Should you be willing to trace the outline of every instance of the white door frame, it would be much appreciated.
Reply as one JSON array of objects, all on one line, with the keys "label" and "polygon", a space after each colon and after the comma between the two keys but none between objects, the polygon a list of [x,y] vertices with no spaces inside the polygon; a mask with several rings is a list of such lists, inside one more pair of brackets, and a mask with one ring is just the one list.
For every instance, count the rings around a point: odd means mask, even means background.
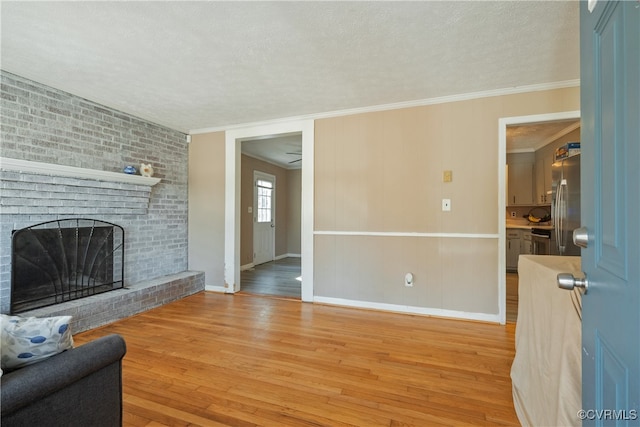
[{"label": "white door frame", "polygon": [[499,157],[498,162],[499,167],[498,182],[498,209],[499,253],[498,251],[499,261],[498,265],[499,271],[499,290],[498,294],[499,318],[500,324],[506,324],[506,219],[505,215],[506,209],[506,176],[505,172],[506,158],[506,134],[507,126],[571,119],[580,119],[580,110],[573,111],[522,116],[499,118],[499,148],[498,153]]},{"label": "white door frame", "polygon": [[298,120],[292,121],[260,124],[244,128],[233,129],[225,131],[225,255],[224,276],[226,293],[234,293],[240,290],[240,207],[241,139],[302,132],[302,202],[301,225],[301,253],[302,259],[301,270],[302,278],[301,293],[302,301],[313,302],[313,262],[314,222],[313,211],[314,189],[314,120]]},{"label": "white door frame", "polygon": [[267,181],[269,181],[273,183],[271,202],[271,217],[270,232],[272,235],[272,244],[270,249],[271,259],[268,261],[273,261],[275,258],[275,239],[276,209],[277,191],[276,176],[258,170],[254,170],[253,175],[253,192],[252,196],[253,200],[253,221],[252,225],[253,229],[253,265],[256,265],[255,260],[256,248],[256,230],[258,210],[257,202],[257,194],[258,194],[256,182],[261,179]]}]

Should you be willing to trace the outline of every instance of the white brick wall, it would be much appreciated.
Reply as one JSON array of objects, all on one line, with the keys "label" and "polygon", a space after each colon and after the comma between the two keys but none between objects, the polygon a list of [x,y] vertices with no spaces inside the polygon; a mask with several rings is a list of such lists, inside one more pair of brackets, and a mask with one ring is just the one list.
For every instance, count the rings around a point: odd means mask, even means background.
[{"label": "white brick wall", "polygon": [[[0,108],[2,112],[0,119],[0,156],[4,157],[114,172],[121,172],[125,165],[139,166],[141,162],[150,163],[161,182],[150,189],[150,194],[143,196],[144,190],[135,185],[57,177],[53,178],[35,174],[0,173],[0,312],[8,313],[10,293],[11,235],[13,230],[56,219],[79,216],[111,222],[122,226],[126,232],[125,261],[125,285],[131,285],[159,277],[185,271],[187,267],[187,175],[188,159],[186,135],[18,76],[1,71]],[[68,194],[72,187],[73,198]]]},{"label": "white brick wall", "polygon": [[0,170],[0,188],[2,195],[0,206],[3,214],[20,214],[24,215],[41,214],[89,216],[101,215],[118,215],[133,214],[144,215],[148,212],[149,199],[151,195],[151,187],[142,185],[116,182],[108,182],[86,179],[63,178],[54,176],[33,173],[15,172]]}]

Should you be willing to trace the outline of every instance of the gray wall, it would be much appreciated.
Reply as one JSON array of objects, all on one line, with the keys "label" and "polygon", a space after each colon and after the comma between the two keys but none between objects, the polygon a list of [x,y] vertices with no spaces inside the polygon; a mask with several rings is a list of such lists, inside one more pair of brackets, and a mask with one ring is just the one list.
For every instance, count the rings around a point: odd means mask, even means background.
[{"label": "gray wall", "polygon": [[[187,197],[188,155],[186,137],[183,133],[169,129],[18,76],[1,71],[1,141],[0,155],[4,157],[107,171],[120,172],[125,165],[131,164],[139,167],[140,162],[153,163],[156,177],[161,178],[161,182],[153,187],[146,213],[129,214],[96,206],[95,211],[85,211],[79,216],[99,219],[121,225],[125,228],[127,242],[125,248],[125,285],[187,270],[188,231],[187,226]],[[57,213],[53,210],[32,210],[17,212],[13,210],[0,210],[0,296],[2,301],[0,311],[4,313],[8,311],[10,286],[10,245],[11,231],[37,223],[74,215]],[[1,179],[0,190],[9,191],[16,181]]]}]

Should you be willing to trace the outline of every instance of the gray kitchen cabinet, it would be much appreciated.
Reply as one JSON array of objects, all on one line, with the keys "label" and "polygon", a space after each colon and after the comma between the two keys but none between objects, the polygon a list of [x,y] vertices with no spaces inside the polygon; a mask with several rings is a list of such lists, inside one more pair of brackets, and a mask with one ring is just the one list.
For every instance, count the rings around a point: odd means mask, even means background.
[{"label": "gray kitchen cabinet", "polygon": [[522,233],[521,243],[520,254],[531,254],[533,253],[532,248],[532,238],[531,231],[529,230],[523,230]]},{"label": "gray kitchen cabinet", "polygon": [[580,127],[574,128],[574,124],[568,127],[573,129],[557,139],[547,144],[535,151],[534,157],[535,167],[535,176],[534,181],[535,183],[534,204],[547,206],[551,205],[552,173],[552,166],[556,149],[567,143],[580,140]]},{"label": "gray kitchen cabinet", "polygon": [[515,229],[506,229],[506,269],[509,271],[517,271],[518,260],[521,250],[521,244],[522,234],[521,230]]},{"label": "gray kitchen cabinet", "polygon": [[535,164],[535,184],[536,192],[535,205],[551,205],[551,190],[552,184],[551,179],[552,169],[552,157],[548,155],[544,156],[537,156]]},{"label": "gray kitchen cabinet", "polygon": [[534,173],[534,157],[533,153],[525,153],[521,154],[509,154],[507,157],[507,172],[508,176],[507,183],[507,206],[513,206],[524,205],[529,206],[534,204],[534,183],[533,179]]}]

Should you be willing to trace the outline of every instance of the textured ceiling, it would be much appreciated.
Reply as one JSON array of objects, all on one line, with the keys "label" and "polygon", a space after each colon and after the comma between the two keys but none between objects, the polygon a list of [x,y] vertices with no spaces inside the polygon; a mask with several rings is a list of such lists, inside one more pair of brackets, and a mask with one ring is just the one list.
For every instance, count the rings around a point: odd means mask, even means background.
[{"label": "textured ceiling", "polygon": [[544,1],[308,2],[247,2],[173,1],[105,2],[83,1],[19,2],[1,1],[2,69],[183,132],[277,119],[508,88],[579,79],[578,1]]},{"label": "textured ceiling", "polygon": [[241,142],[241,149],[242,153],[258,159],[266,161],[286,169],[300,169],[302,165],[301,163],[302,153],[302,136],[300,132],[295,134],[281,135],[273,137],[257,138]]},{"label": "textured ceiling", "polygon": [[529,152],[534,151],[540,148],[580,127],[580,119],[569,119],[519,125],[515,125],[507,126],[506,133],[506,145],[507,152]]}]

